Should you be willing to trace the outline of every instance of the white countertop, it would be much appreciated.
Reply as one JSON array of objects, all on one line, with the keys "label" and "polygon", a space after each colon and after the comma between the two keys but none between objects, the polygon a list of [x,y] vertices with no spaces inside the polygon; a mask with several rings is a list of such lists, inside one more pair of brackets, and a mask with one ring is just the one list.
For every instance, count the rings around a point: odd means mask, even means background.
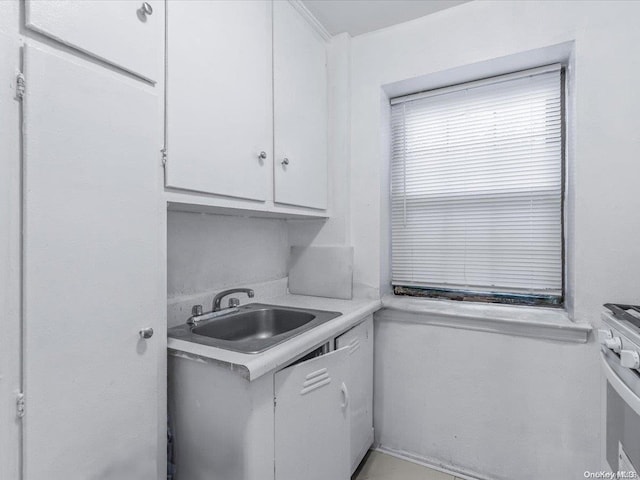
[{"label": "white countertop", "polygon": [[349,329],[365,317],[380,309],[381,305],[381,300],[361,299],[344,300],[287,294],[283,296],[266,299],[262,302],[275,305],[342,312],[340,316],[292,338],[263,352],[255,354],[247,354],[172,338],[168,338],[168,348],[171,355],[192,358],[197,361],[211,362],[231,369],[244,377],[248,380],[252,381],[302,355],[320,345],[328,339],[337,335]]}]

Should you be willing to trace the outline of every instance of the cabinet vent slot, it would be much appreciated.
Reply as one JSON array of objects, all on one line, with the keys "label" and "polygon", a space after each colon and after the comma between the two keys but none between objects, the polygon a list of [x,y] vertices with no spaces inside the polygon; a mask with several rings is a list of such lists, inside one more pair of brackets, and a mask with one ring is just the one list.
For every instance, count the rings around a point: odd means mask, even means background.
[{"label": "cabinet vent slot", "polygon": [[350,343],[348,347],[349,349],[349,353],[350,355],[354,353],[360,348],[361,344],[359,340],[357,338]]},{"label": "cabinet vent slot", "polygon": [[304,395],[310,392],[330,383],[331,379],[328,373],[326,367],[317,371],[311,373],[307,375],[303,383],[303,387],[299,394]]},{"label": "cabinet vent slot", "polygon": [[305,378],[306,381],[310,380],[316,377],[327,373],[327,369],[325,368],[323,368],[308,374]]}]

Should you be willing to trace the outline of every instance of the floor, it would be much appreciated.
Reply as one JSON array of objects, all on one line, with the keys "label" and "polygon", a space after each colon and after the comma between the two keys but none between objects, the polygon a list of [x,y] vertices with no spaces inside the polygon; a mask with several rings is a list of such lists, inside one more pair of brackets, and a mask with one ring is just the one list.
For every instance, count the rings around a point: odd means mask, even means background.
[{"label": "floor", "polygon": [[451,475],[440,472],[414,463],[399,459],[395,457],[378,452],[370,451],[365,459],[353,476],[351,480],[461,480]]}]

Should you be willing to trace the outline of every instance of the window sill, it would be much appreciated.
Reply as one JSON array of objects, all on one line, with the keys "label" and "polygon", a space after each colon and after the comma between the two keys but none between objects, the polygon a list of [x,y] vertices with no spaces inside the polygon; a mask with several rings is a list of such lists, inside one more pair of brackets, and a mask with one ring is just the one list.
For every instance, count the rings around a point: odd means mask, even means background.
[{"label": "window sill", "polygon": [[574,343],[586,343],[592,328],[589,324],[572,322],[565,310],[541,307],[516,306],[459,302],[455,301],[400,297],[393,295],[385,295],[382,300],[383,310],[378,312],[377,317],[402,322],[441,326],[517,336],[546,339]]}]

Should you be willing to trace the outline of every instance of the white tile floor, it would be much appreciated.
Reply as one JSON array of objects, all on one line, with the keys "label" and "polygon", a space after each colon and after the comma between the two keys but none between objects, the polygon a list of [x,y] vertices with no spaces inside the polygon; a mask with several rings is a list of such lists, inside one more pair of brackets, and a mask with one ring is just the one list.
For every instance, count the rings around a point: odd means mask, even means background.
[{"label": "white tile floor", "polygon": [[399,459],[395,457],[371,450],[365,460],[353,476],[351,480],[460,480],[453,476],[410,462]]}]

